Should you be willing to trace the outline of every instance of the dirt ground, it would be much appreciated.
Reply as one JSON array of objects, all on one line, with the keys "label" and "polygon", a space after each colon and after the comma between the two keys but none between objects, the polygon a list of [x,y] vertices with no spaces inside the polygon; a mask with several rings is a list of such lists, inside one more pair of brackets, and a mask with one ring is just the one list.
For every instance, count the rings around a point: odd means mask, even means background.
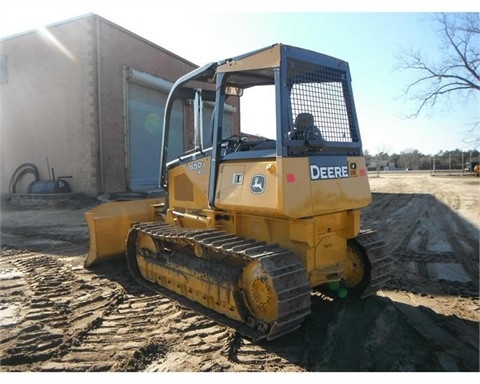
[{"label": "dirt ground", "polygon": [[103,264],[91,270],[83,269],[83,263],[88,247],[88,231],[82,214],[97,203],[93,201],[84,201],[62,208],[37,207],[23,210],[3,202],[1,216],[0,288],[0,372],[69,371],[120,372],[131,371],[158,372],[479,372],[479,326],[480,316],[479,283],[480,178],[469,176],[431,176],[427,174],[403,173],[370,175],[373,203],[363,211],[362,227],[376,229],[387,244],[387,250],[395,260],[393,278],[385,289],[365,299],[328,300],[318,293],[312,293],[312,311],[300,329],[273,341],[253,343],[243,338],[232,329],[214,321],[200,310],[194,310],[168,293],[153,292],[135,283],[131,278],[124,260]]}]

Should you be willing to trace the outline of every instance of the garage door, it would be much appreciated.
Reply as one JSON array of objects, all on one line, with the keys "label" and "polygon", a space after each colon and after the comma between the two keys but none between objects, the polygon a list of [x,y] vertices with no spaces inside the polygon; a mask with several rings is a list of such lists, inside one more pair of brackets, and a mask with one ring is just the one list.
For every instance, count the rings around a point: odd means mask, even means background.
[{"label": "garage door", "polygon": [[[162,143],[164,108],[168,94],[167,86],[156,86],[155,78],[151,78],[136,72],[131,72],[132,76],[128,79],[127,88],[127,117],[126,121],[127,161],[128,189],[135,192],[143,192],[158,189],[159,185],[159,174],[160,154]],[[183,105],[179,104],[175,106],[172,114],[174,129],[170,132],[169,153],[170,160],[184,151],[184,136]],[[159,79],[160,85],[168,84]],[[145,81],[150,79],[152,84]]]}]

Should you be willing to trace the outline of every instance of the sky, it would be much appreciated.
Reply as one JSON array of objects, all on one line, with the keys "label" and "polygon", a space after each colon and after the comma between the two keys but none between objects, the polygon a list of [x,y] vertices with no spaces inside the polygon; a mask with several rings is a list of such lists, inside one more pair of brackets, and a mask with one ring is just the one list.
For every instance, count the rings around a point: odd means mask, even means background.
[{"label": "sky", "polygon": [[399,97],[405,87],[415,78],[414,74],[395,70],[396,58],[401,49],[417,48],[431,58],[439,54],[438,40],[429,17],[434,12],[480,12],[480,3],[468,0],[437,1],[434,9],[429,2],[404,0],[399,7],[382,0],[337,0],[334,5],[317,0],[299,0],[287,2],[280,0],[233,1],[197,0],[156,1],[152,0],[68,0],[0,0],[0,38],[36,29],[43,26],[90,13],[95,13],[198,65],[238,55],[276,43],[289,44],[316,51],[347,61],[350,67],[356,109],[364,148],[372,155],[380,152],[399,153],[415,149],[427,155],[458,148],[466,151],[479,148],[467,143],[467,133],[472,123],[480,119],[480,94],[467,101],[461,97],[452,97],[448,108],[438,108],[434,114],[408,119],[403,117],[417,106],[412,101]]}]

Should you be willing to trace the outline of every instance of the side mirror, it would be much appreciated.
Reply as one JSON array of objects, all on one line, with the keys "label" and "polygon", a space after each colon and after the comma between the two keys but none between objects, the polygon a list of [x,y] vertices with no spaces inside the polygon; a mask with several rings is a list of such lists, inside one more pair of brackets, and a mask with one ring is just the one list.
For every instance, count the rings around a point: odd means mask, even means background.
[{"label": "side mirror", "polygon": [[229,96],[237,96],[241,97],[243,94],[243,89],[238,87],[234,87],[228,86],[225,90],[225,94]]}]

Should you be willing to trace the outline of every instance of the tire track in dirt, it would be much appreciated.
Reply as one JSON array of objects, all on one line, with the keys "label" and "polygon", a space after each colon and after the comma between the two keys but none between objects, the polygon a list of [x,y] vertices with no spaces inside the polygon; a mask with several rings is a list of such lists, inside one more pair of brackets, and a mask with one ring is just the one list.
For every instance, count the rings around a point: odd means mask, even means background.
[{"label": "tire track in dirt", "polygon": [[393,253],[397,247],[404,243],[407,238],[412,232],[417,224],[418,219],[425,207],[418,203],[419,194],[395,194],[392,199],[392,194],[378,193],[374,193],[372,204],[362,211],[362,227],[376,229],[380,237],[387,243],[385,252],[389,253]]},{"label": "tire track in dirt", "polygon": [[185,298],[158,286],[152,287],[148,284],[146,289],[163,293],[176,304],[177,308],[183,308],[183,312],[176,320],[174,326],[170,320],[162,329],[163,337],[169,337],[175,339],[175,345],[171,344],[168,349],[164,349],[164,354],[143,367],[143,371],[166,372],[198,372],[223,371],[246,372],[273,371],[300,371],[303,369],[298,366],[299,359],[297,358],[303,347],[303,343],[296,343],[298,347],[294,349],[292,341],[285,343],[289,336],[282,338],[283,342],[266,342],[254,343],[244,338],[231,327],[224,324],[225,319],[220,319],[216,314]]},{"label": "tire track in dirt", "polygon": [[443,316],[436,313],[432,310],[422,305],[418,305],[414,298],[412,305],[405,304],[405,293],[398,292],[388,296],[393,300],[397,297],[393,303],[398,313],[415,332],[420,337],[424,339],[424,344],[428,347],[429,353],[434,359],[435,365],[433,370],[438,371],[463,371],[478,372],[479,368],[479,355],[478,328],[472,326],[473,322],[465,321],[454,316]]},{"label": "tire track in dirt", "polygon": [[479,245],[478,238],[478,229],[476,233],[477,236],[473,235],[469,236],[468,233],[475,231],[464,219],[459,216],[448,207],[442,204],[428,204],[428,212],[430,213],[428,222],[430,226],[436,230],[439,236],[443,235],[453,251],[457,259],[477,287],[479,286],[478,265]]},{"label": "tire track in dirt", "polygon": [[[373,204],[373,212],[365,214],[365,223],[371,225],[376,224],[381,237],[387,242],[387,252],[391,253],[395,260],[393,278],[387,286],[392,289],[405,289],[414,292],[425,292],[425,287],[431,287],[435,286],[441,290],[434,292],[438,294],[450,294],[454,292],[471,296],[478,292],[478,275],[474,272],[478,270],[478,246],[471,236],[461,237],[460,232],[473,229],[466,227],[466,222],[442,202],[429,194],[404,194],[410,198],[401,196],[397,198],[387,197],[388,194],[375,194],[375,199],[381,202],[377,205]],[[459,281],[456,290],[452,290],[454,284],[450,281],[437,279],[435,263],[454,265],[459,263],[472,281],[471,283]],[[389,200],[388,209],[385,200]],[[383,216],[378,218],[379,212]]]},{"label": "tire track in dirt", "polygon": [[89,284],[89,278],[73,271],[71,267],[57,261],[52,256],[27,252],[2,250],[0,260],[3,266],[8,265],[17,272],[17,277],[12,278],[12,283],[16,283],[17,287],[13,289],[2,290],[2,300],[6,296],[19,302],[20,306],[16,312],[18,327],[13,328],[5,327],[0,328],[2,349],[1,358],[2,370],[21,370],[26,367],[31,368],[41,362],[49,360],[51,356],[59,352],[77,332],[89,327],[95,321],[99,314],[118,298],[119,291],[114,289],[109,289],[109,285],[97,286]]},{"label": "tire track in dirt", "polygon": [[151,354],[154,349],[157,354],[162,352],[161,344],[151,342],[159,333],[154,331],[160,329],[162,324],[155,324],[153,320],[158,311],[162,311],[167,321],[171,319],[175,312],[174,306],[168,302],[156,300],[157,298],[145,296],[135,296],[123,294],[120,300],[98,319],[93,326],[83,332],[81,336],[75,339],[67,349],[56,358],[52,359],[41,367],[41,371],[70,371],[74,372],[123,370],[124,365],[123,361],[135,355],[139,361],[142,357],[142,350],[147,351]]},{"label": "tire track in dirt", "polygon": [[303,366],[305,353],[307,347],[303,335],[303,331],[300,329],[269,342],[264,341],[255,343],[240,337],[233,353],[231,353],[230,360],[235,363],[234,367],[234,371],[239,372],[294,372],[307,371]]},{"label": "tire track in dirt", "polygon": [[[429,365],[436,371],[478,371],[478,329],[471,320],[464,320],[457,317],[441,315],[421,305],[433,301],[445,303],[445,312],[455,311],[457,305],[478,308],[478,243],[478,232],[456,211],[462,207],[462,201],[458,195],[433,188],[430,194],[374,194],[374,202],[371,213],[368,207],[365,222],[377,225],[396,261],[393,278],[388,285],[388,291],[383,294],[391,299],[397,320],[392,323],[405,325],[403,331],[412,341],[413,345],[422,345],[427,348],[420,348],[415,352],[423,354],[422,370]],[[458,281],[438,278],[437,263],[441,266],[460,264],[473,281]],[[411,369],[406,370],[419,370],[413,358]],[[452,304],[448,298],[452,296],[457,298]],[[353,370],[363,370],[358,366],[354,366]],[[448,197],[449,202],[442,201]],[[367,360],[361,359],[363,365]]]},{"label": "tire track in dirt", "polygon": [[[157,316],[161,319],[158,323],[159,328],[154,331],[158,333],[157,343],[162,345],[163,351],[162,355],[145,362],[142,370],[152,372],[211,372],[228,370],[230,366],[228,359],[228,351],[230,343],[233,338],[233,331],[183,306],[164,298],[177,310],[166,318],[162,315]],[[126,370],[130,368],[127,363]],[[138,364],[138,359],[136,359],[135,364]]]},{"label": "tire track in dirt", "polygon": [[[50,255],[16,251],[2,250],[0,258],[3,271],[10,271],[9,284],[3,284],[0,302],[18,303],[14,308],[18,322],[15,328],[9,328],[8,324],[0,326],[1,354],[1,371],[123,371],[152,370],[221,371],[229,368],[231,364],[228,360],[233,331],[172,301],[168,298],[137,285],[131,280],[125,263],[114,265],[115,273],[107,266],[94,273],[77,266],[72,268]],[[175,356],[185,356],[185,364],[179,365]],[[12,300],[13,294],[18,297]]]},{"label": "tire track in dirt", "polygon": [[[385,253],[392,255],[394,261],[392,274],[392,278],[387,284],[387,288],[392,289],[401,287],[405,289],[405,277],[409,276],[408,264],[410,263],[408,256],[409,253],[408,248],[411,241],[421,225],[419,217],[423,215],[426,208],[421,202],[423,195],[417,194],[400,194],[374,193],[372,204],[362,212],[362,226],[366,228],[372,228],[376,229],[380,237],[386,242]],[[410,283],[407,288],[417,290],[418,288]]]}]

